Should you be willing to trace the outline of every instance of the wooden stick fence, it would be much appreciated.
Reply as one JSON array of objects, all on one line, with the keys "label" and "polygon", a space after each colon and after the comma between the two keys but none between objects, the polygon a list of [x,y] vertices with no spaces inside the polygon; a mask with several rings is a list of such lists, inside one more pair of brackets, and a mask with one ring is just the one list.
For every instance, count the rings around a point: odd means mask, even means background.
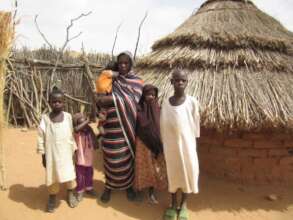
[{"label": "wooden stick fence", "polygon": [[[12,59],[8,61],[8,68],[5,86],[5,98],[4,100],[7,107],[7,122],[17,126],[20,125],[24,125],[30,128],[38,125],[41,115],[49,111],[49,105],[46,97],[48,87],[47,84],[50,79],[50,72],[55,67],[55,63],[43,60],[29,59]],[[65,110],[71,113],[78,112],[84,105],[86,112],[92,115],[95,110],[95,106],[92,105],[94,97],[93,93],[94,89],[93,87],[95,78],[104,67],[100,65],[90,64],[84,58],[80,64],[57,64],[54,81],[64,91],[66,99]]]}]

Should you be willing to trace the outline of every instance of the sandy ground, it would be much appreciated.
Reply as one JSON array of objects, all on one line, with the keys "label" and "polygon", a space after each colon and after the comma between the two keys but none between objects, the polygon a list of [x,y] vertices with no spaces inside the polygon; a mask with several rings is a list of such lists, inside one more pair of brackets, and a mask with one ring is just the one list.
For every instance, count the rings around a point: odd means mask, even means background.
[{"label": "sandy ground", "polygon": [[[79,220],[84,219],[129,220],[133,219],[148,220],[157,220],[162,219],[163,210],[168,206],[168,196],[166,192],[158,194],[160,205],[150,205],[147,201],[134,203],[128,202],[124,192],[117,192],[113,194],[111,202],[106,206],[98,203],[96,199],[90,198],[85,198],[76,209],[69,208],[65,201],[65,190],[61,191],[59,196],[60,200],[59,206],[55,213],[49,214],[44,212],[47,196],[46,188],[44,184],[44,171],[41,165],[41,157],[35,153],[36,143],[36,131],[31,131],[23,132],[19,129],[8,129],[5,133],[4,138],[6,158],[8,190],[0,193],[0,220],[52,219],[56,220],[61,219]],[[230,183],[224,180],[217,179],[201,175],[200,182],[200,194],[191,196],[189,200],[190,220],[241,220],[245,219],[254,220],[293,220],[293,187],[283,186],[247,186]],[[103,189],[103,179],[101,153],[102,152],[98,152],[95,167],[95,189],[100,193]],[[276,194],[280,198],[276,201],[269,201],[264,198],[270,194]]]}]

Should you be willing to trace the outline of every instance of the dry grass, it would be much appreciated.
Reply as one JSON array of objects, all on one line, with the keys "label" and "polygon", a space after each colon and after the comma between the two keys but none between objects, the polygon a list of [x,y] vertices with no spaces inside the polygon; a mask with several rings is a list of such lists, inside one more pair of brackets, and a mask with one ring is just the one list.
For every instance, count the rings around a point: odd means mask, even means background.
[{"label": "dry grass", "polygon": [[[26,47],[23,47],[18,49],[14,49],[12,54],[12,58],[19,60],[20,59],[35,59],[48,61],[55,62],[58,51],[55,47],[55,49],[50,49],[46,47],[42,47],[38,49],[32,50]],[[111,59],[111,55],[103,53],[93,52],[85,54],[90,64],[91,63],[98,64],[104,66],[108,64],[108,63]],[[80,52],[75,51],[68,49],[69,50],[65,50],[62,56],[61,63],[66,64],[76,64],[81,63],[81,58],[83,54]]]},{"label": "dry grass", "polygon": [[1,189],[5,188],[5,170],[4,161],[3,142],[2,144],[3,136],[3,129],[5,124],[4,121],[4,108],[3,103],[4,85],[5,81],[6,65],[5,66],[7,57],[8,58],[14,34],[14,28],[12,22],[12,18],[11,13],[7,12],[0,12],[0,187]]},{"label": "dry grass", "polygon": [[198,97],[201,105],[202,126],[209,128],[215,128],[220,131],[229,130],[247,130],[276,129],[293,130],[293,92],[292,88],[293,78],[293,65],[292,61],[293,55],[293,34],[282,26],[278,21],[259,10],[251,2],[242,0],[209,0],[202,5],[199,10],[188,19],[172,33],[156,42],[153,46],[153,52],[141,59],[137,65],[137,72],[148,82],[157,85],[160,89],[162,98],[171,95],[172,88],[169,82],[170,71],[175,68],[182,68],[189,73],[189,81],[187,92],[191,95]]}]

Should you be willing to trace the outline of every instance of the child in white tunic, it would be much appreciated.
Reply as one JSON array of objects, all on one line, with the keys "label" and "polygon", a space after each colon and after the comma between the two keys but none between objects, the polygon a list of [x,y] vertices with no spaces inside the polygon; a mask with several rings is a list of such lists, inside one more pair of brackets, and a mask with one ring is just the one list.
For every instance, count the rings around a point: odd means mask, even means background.
[{"label": "child in white tunic", "polygon": [[[186,204],[187,194],[192,193],[198,193],[198,185],[199,167],[196,146],[196,138],[198,138],[200,134],[200,125],[199,106],[196,98],[186,95],[184,91],[187,85],[187,74],[181,70],[175,70],[172,74],[171,84],[174,86],[174,95],[163,102],[160,123],[163,146],[167,169],[168,182],[169,186],[168,189],[172,196],[172,206],[165,211],[164,220],[177,219],[184,220],[188,219],[187,207]],[[177,195],[178,190],[182,190],[182,199],[180,206],[179,213],[177,213]]]},{"label": "child in white tunic", "polygon": [[64,101],[64,96],[62,92],[55,88],[51,93],[49,99],[49,103],[52,110],[50,113],[42,116],[38,131],[38,145],[37,152],[42,155],[42,161],[46,171],[46,183],[49,193],[49,197],[47,207],[47,212],[53,212],[56,207],[56,195],[59,191],[59,187],[60,183],[65,183],[68,191],[67,197],[67,201],[70,207],[74,207],[77,206],[77,201],[73,191],[76,186],[76,177],[73,159],[74,152],[77,148],[73,135],[73,129],[72,118],[70,114],[63,111]]}]

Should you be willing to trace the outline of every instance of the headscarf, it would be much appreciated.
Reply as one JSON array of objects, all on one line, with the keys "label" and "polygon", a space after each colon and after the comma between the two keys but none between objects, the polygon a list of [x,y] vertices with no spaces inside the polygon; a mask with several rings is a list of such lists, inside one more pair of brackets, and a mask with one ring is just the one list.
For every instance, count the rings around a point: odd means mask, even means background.
[{"label": "headscarf", "polygon": [[134,65],[134,61],[132,53],[129,51],[124,51],[120,53],[119,53],[117,57],[117,63],[118,61],[120,56],[124,55],[128,56],[129,60],[130,60],[130,72],[131,70]]},{"label": "headscarf", "polygon": [[[150,84],[148,84],[143,87],[143,92],[141,100],[140,99],[137,121],[137,134],[138,136],[146,146],[147,147],[156,155],[157,155],[162,152],[163,147],[162,145],[160,133],[160,107],[158,101],[158,88]],[[145,97],[146,93],[152,90],[156,91],[155,92],[155,99],[151,102],[146,102]]]}]

